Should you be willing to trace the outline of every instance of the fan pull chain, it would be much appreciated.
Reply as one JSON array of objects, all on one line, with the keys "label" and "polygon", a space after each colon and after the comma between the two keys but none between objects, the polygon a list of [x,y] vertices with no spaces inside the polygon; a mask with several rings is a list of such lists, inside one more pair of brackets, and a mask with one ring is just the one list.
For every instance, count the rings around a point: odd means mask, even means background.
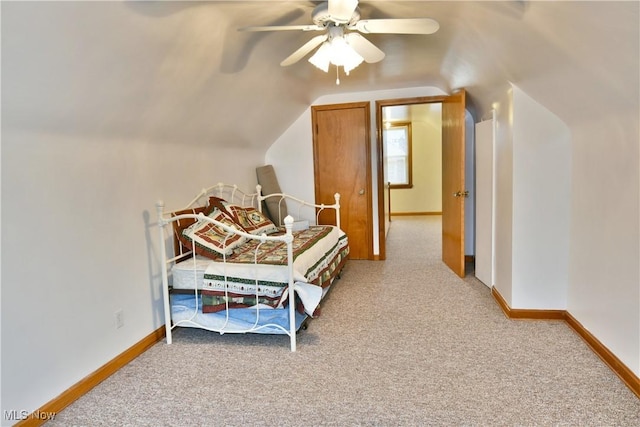
[{"label": "fan pull chain", "polygon": [[339,72],[339,66],[336,66],[336,85],[340,85]]}]

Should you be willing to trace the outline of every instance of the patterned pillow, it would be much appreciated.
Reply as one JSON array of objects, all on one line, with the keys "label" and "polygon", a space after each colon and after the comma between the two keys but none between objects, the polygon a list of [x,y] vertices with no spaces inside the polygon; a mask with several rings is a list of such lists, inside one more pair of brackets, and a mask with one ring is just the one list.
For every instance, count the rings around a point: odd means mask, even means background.
[{"label": "patterned pillow", "polygon": [[243,207],[235,205],[228,205],[227,208],[233,214],[235,222],[247,232],[255,235],[268,234],[278,231],[278,229],[272,221],[259,211],[252,207]]},{"label": "patterned pillow", "polygon": [[[186,219],[178,220],[172,222],[173,230],[175,236],[174,243],[174,253],[177,255],[183,253],[182,247],[187,251],[191,251],[191,241],[187,239],[182,239],[182,231],[197,222],[197,219],[187,218]],[[196,215],[202,212],[205,216],[209,213],[206,207],[195,207],[197,208],[187,209],[174,212],[170,215],[173,217],[185,214],[191,214]]]},{"label": "patterned pillow", "polygon": [[[230,255],[234,249],[246,242],[247,238],[242,236],[225,231],[223,228],[201,219],[192,225],[182,231],[181,242],[190,249],[194,249],[197,254],[210,258],[215,259],[222,255]],[[215,208],[207,217],[234,228],[238,229],[237,225],[222,212]],[[195,242],[195,248],[193,248],[192,242]]]}]

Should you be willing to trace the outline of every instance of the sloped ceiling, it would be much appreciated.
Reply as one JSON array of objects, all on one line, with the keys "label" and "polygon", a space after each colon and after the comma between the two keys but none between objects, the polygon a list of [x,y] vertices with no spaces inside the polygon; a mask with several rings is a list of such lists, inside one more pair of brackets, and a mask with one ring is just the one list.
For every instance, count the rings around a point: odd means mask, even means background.
[{"label": "sloped ceiling", "polygon": [[361,65],[335,85],[335,72],[323,73],[304,60],[287,68],[278,64],[315,34],[300,32],[242,33],[236,28],[253,25],[310,24],[311,11],[317,2],[303,1],[156,2],[130,1],[118,2],[2,2],[2,55],[3,127],[54,132],[97,134],[193,144],[216,144],[265,149],[320,96],[334,93],[425,86],[435,86],[447,92],[457,88],[467,88],[472,112],[478,119],[490,109],[495,95],[513,82],[567,122],[601,114],[603,101],[613,110],[638,105],[639,8],[637,2],[539,2],[519,1],[487,2],[361,1],[362,18],[429,17],[440,22],[440,31],[431,35],[370,35],[366,37],[387,54],[381,63]]}]

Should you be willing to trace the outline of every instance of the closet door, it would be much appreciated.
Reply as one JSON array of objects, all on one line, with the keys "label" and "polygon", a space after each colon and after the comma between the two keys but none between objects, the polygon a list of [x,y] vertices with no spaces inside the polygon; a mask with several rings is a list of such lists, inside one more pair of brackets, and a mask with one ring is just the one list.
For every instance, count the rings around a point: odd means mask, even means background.
[{"label": "closet door", "polygon": [[372,208],[370,164],[370,107],[368,102],[331,105],[312,106],[315,190],[316,203],[333,204],[335,192],[340,193],[341,217],[341,227],[349,237],[350,259],[373,259],[372,230]]},{"label": "closet door", "polygon": [[493,251],[493,191],[494,183],[493,176],[494,170],[493,166],[494,156],[494,120],[492,119],[475,124],[475,132],[476,194],[476,204],[475,208],[476,218],[475,270],[475,274],[478,279],[490,288],[493,286],[493,264],[494,260]]}]

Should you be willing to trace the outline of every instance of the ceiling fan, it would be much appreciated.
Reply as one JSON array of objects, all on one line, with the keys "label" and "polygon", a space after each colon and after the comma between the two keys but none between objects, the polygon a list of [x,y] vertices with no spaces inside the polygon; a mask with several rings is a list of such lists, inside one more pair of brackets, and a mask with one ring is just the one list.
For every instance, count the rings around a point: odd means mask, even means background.
[{"label": "ceiling fan", "polygon": [[[308,61],[327,73],[330,64],[336,65],[336,72],[341,65],[346,74],[364,61],[368,63],[375,63],[381,61],[386,54],[359,33],[368,34],[374,33],[387,34],[432,34],[439,29],[438,21],[428,18],[372,19],[361,19],[357,0],[328,0],[315,7],[312,13],[313,24],[303,25],[275,26],[251,26],[242,28],[238,31],[249,31],[253,32],[266,31],[321,31],[325,33],[314,37],[281,62],[280,66],[288,66],[296,63],[317,48],[316,52]],[[339,77],[335,83],[339,84]]]}]

